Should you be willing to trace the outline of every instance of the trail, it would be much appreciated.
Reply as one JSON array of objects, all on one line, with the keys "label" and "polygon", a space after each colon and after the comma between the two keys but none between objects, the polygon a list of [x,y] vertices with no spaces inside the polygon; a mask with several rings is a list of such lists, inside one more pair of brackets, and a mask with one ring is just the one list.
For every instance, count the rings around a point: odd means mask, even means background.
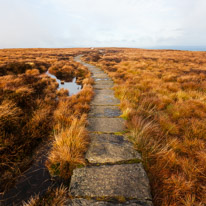
[{"label": "trail", "polygon": [[125,129],[123,119],[119,117],[121,113],[118,107],[119,100],[115,98],[112,88],[114,84],[110,77],[104,72],[101,69],[86,63],[80,60],[81,56],[79,56],[74,59],[88,68],[92,72],[95,83],[94,87],[95,91],[95,96],[91,103],[91,110],[89,114],[89,124],[88,129],[90,133],[91,143],[86,155],[88,163],[86,167],[74,169],[69,189],[73,199],[69,201],[69,205],[103,205],[111,206],[113,205],[152,206],[149,182],[141,161],[141,156],[133,147],[123,134]]},{"label": "trail", "polygon": [[[121,113],[118,107],[119,100],[115,98],[112,88],[114,84],[110,77],[104,72],[101,69],[81,61],[79,56],[74,59],[88,68],[92,73],[95,83],[94,87],[95,91],[95,96],[91,103],[91,110],[89,114],[89,124],[88,129],[90,133],[91,143],[86,155],[88,165],[83,168],[78,168],[74,170],[71,179],[69,190],[74,199],[68,200],[68,205],[75,206],[111,206],[116,205],[121,206],[125,205],[138,206],[152,206],[149,182],[141,162],[141,156],[133,147],[123,134],[125,129],[123,119],[119,117]],[[60,184],[51,178],[45,164],[47,157],[44,151],[48,151],[50,146],[46,146],[39,154],[34,163],[20,178],[17,184],[3,196],[0,196],[0,205],[21,205],[22,200],[27,200],[31,195],[38,194],[42,195],[48,188]]]}]

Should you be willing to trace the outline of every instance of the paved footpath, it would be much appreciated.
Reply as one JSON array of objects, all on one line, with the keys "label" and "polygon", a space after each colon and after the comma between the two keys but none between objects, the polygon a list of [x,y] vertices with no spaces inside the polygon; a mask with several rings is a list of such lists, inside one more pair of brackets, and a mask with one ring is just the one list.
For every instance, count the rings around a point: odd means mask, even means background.
[{"label": "paved footpath", "polygon": [[78,206],[80,205],[85,206],[112,206],[116,205],[121,206],[125,205],[138,206],[152,206],[149,182],[141,162],[141,155],[134,149],[132,144],[124,137],[124,120],[119,117],[121,113],[118,107],[119,100],[115,98],[112,88],[114,84],[108,75],[99,68],[81,61],[79,56],[74,59],[87,67],[92,72],[95,83],[94,87],[95,91],[95,96],[91,103],[91,110],[89,114],[89,124],[88,129],[90,133],[91,143],[89,148],[86,154],[86,158],[88,162],[87,166],[83,168],[79,168],[75,169],[72,176],[69,190],[73,198],[67,205]]}]

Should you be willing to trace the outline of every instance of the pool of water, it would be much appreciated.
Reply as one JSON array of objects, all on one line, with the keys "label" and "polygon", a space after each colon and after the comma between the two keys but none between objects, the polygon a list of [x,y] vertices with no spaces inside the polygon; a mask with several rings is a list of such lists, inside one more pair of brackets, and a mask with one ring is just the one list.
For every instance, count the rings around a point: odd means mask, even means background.
[{"label": "pool of water", "polygon": [[71,96],[78,93],[82,88],[82,86],[77,84],[76,81],[76,77],[74,78],[73,79],[71,82],[66,82],[65,80],[63,84],[62,84],[60,79],[59,79],[54,75],[48,72],[50,71],[47,71],[46,73],[46,74],[52,78],[53,78],[57,81],[59,85],[58,90],[62,88],[69,90],[69,96]]},{"label": "pool of water", "polygon": [[48,144],[41,148],[36,157],[35,156],[35,160],[31,166],[18,178],[14,187],[13,187],[4,194],[0,194],[0,206],[11,206],[15,205],[16,206],[20,205],[22,206],[22,201],[27,201],[32,196],[36,194],[43,195],[47,191],[49,187],[55,187],[57,184],[51,177],[47,168],[45,165],[45,163],[47,159],[47,154],[51,147],[50,144]]}]

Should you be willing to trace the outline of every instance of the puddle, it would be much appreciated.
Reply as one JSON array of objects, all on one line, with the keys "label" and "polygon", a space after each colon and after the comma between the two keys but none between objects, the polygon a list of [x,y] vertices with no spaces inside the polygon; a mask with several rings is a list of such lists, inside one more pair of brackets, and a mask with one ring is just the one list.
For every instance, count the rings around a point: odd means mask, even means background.
[{"label": "puddle", "polygon": [[30,199],[29,198],[35,194],[43,195],[48,189],[50,187],[55,187],[57,184],[51,177],[47,168],[45,165],[45,163],[47,159],[47,154],[51,147],[50,145],[45,145],[44,147],[40,149],[37,155],[35,160],[31,166],[18,178],[14,187],[9,190],[4,194],[0,194],[0,206],[3,206],[22,205],[22,201],[26,201]]},{"label": "puddle", "polygon": [[70,90],[69,91],[69,96],[71,96],[78,93],[82,88],[82,86],[77,84],[76,82],[76,78],[77,77],[73,78],[72,82],[68,82],[64,81],[63,85],[61,82],[63,82],[54,75],[48,72],[50,71],[47,71],[46,74],[52,78],[53,78],[57,81],[59,85],[58,90],[62,88]]}]

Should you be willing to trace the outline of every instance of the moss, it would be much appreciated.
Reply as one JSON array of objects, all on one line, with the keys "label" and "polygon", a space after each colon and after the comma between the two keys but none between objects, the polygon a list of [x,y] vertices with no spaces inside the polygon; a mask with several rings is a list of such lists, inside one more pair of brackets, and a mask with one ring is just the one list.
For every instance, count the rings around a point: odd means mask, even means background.
[{"label": "moss", "polygon": [[122,203],[126,202],[126,198],[123,196],[118,196],[117,199],[120,203]]},{"label": "moss", "polygon": [[139,159],[131,159],[133,160],[129,160],[124,163],[127,164],[125,163],[130,164],[140,163],[143,161]]},{"label": "moss", "polygon": [[60,163],[56,163],[58,164],[51,164],[49,168],[49,171],[52,176],[59,176],[60,174]]},{"label": "moss", "polygon": [[107,197],[109,196],[98,196],[100,197],[96,197],[95,200],[99,201],[114,202],[118,201],[118,202],[122,203],[126,202],[126,198],[123,196]]},{"label": "moss", "polygon": [[104,134],[104,132],[96,131],[95,131],[91,133],[98,134]]},{"label": "moss", "polygon": [[127,133],[127,131],[124,131],[120,132],[115,132],[114,135],[121,136]]},{"label": "moss", "polygon": [[82,164],[79,164],[75,167],[78,168],[82,168],[86,166]]}]

